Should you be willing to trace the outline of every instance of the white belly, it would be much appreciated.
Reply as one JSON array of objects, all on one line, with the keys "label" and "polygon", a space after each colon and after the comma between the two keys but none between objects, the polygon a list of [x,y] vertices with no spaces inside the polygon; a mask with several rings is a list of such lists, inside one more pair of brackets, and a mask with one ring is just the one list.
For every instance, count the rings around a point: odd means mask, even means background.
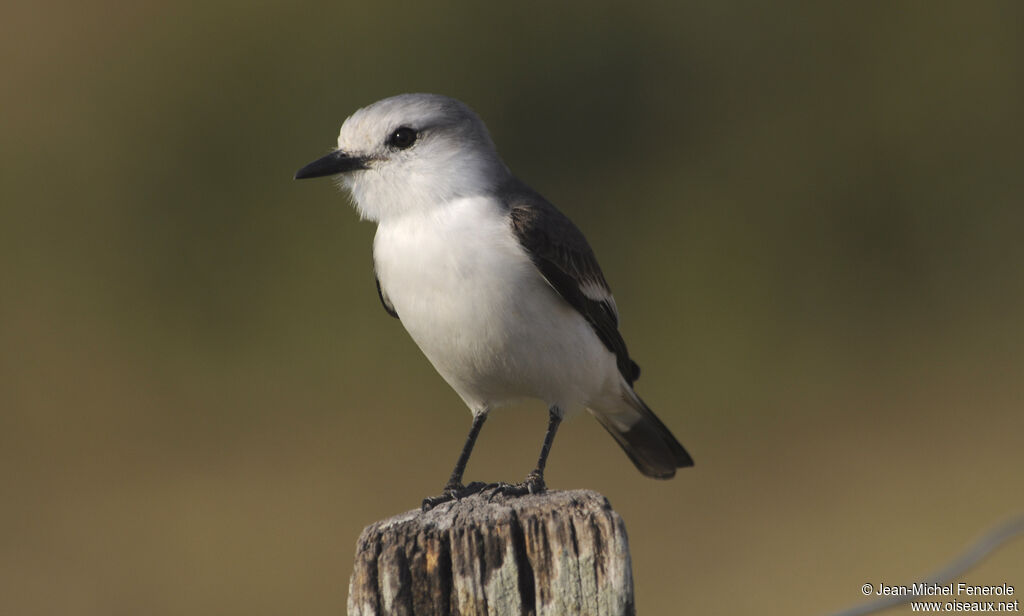
[{"label": "white belly", "polygon": [[526,397],[538,398],[569,412],[618,388],[618,376],[613,355],[607,351],[585,320],[545,282],[511,232],[503,213],[496,204],[480,199],[464,199],[424,214],[408,215],[379,225],[374,244],[374,262],[381,286],[410,335],[442,376],[475,412]]}]

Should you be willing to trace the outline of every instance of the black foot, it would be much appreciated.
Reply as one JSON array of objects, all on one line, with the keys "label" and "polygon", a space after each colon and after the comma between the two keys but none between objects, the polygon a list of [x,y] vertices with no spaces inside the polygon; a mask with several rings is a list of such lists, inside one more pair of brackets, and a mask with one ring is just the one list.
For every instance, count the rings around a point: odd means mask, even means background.
[{"label": "black foot", "polygon": [[545,492],[547,490],[543,475],[534,470],[526,478],[523,482],[514,484],[504,483],[500,483],[493,487],[493,492],[491,498],[498,495],[509,496],[520,496],[528,494],[537,494]]},{"label": "black foot", "polygon": [[425,512],[441,504],[461,499],[480,492],[495,485],[481,482],[473,482],[466,486],[459,484],[448,484],[441,495],[426,498],[422,500],[421,510]]}]

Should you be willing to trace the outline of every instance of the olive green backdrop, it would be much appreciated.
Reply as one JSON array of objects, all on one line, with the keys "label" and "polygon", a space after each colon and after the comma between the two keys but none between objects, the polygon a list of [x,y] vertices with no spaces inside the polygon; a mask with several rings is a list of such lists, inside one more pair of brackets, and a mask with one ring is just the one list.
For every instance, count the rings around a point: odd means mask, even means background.
[{"label": "olive green backdrop", "polygon": [[[1024,14],[1019,3],[567,3],[454,4],[343,2],[13,2],[0,25],[0,612],[5,614],[154,615],[342,614],[355,540],[363,525],[413,507],[443,486],[471,416],[377,301],[371,268],[372,224],[362,223],[330,181],[293,182],[293,171],[329,150],[345,116],[371,101],[405,91],[439,92],[463,99],[482,114],[509,166],[571,216],[590,238],[618,299],[629,348],[645,371],[637,387],[698,462],[669,483],[644,479],[591,417],[566,423],[553,449],[548,476],[552,488],[591,488],[606,494],[628,524],[641,614],[817,614],[859,602],[863,583],[919,581],[991,525],[1023,510],[1024,275]],[[519,480],[532,466],[547,419],[538,402],[492,414],[466,478]],[[971,583],[1024,585],[1024,543],[1017,539],[965,578]]]}]

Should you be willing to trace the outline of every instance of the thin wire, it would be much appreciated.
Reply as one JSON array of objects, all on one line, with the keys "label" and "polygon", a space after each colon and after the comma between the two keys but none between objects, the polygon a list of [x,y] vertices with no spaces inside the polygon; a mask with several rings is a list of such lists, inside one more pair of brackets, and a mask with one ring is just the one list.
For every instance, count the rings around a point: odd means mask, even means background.
[{"label": "thin wire", "polygon": [[[991,530],[973,543],[965,551],[946,566],[925,579],[924,584],[944,585],[961,576],[997,549],[1017,535],[1024,533],[1024,514],[1015,517]],[[881,611],[900,604],[909,602],[922,594],[912,592],[907,595],[885,596],[867,603],[832,614],[831,616],[861,616]]]}]

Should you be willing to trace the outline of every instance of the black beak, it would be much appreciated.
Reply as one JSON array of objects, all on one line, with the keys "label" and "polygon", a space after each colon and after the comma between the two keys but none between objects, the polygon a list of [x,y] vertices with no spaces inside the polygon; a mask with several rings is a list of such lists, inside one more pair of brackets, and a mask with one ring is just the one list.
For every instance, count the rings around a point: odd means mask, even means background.
[{"label": "black beak", "polygon": [[366,158],[351,156],[341,150],[337,150],[303,167],[296,172],[295,179],[302,179],[328,176],[361,169],[366,169]]}]

